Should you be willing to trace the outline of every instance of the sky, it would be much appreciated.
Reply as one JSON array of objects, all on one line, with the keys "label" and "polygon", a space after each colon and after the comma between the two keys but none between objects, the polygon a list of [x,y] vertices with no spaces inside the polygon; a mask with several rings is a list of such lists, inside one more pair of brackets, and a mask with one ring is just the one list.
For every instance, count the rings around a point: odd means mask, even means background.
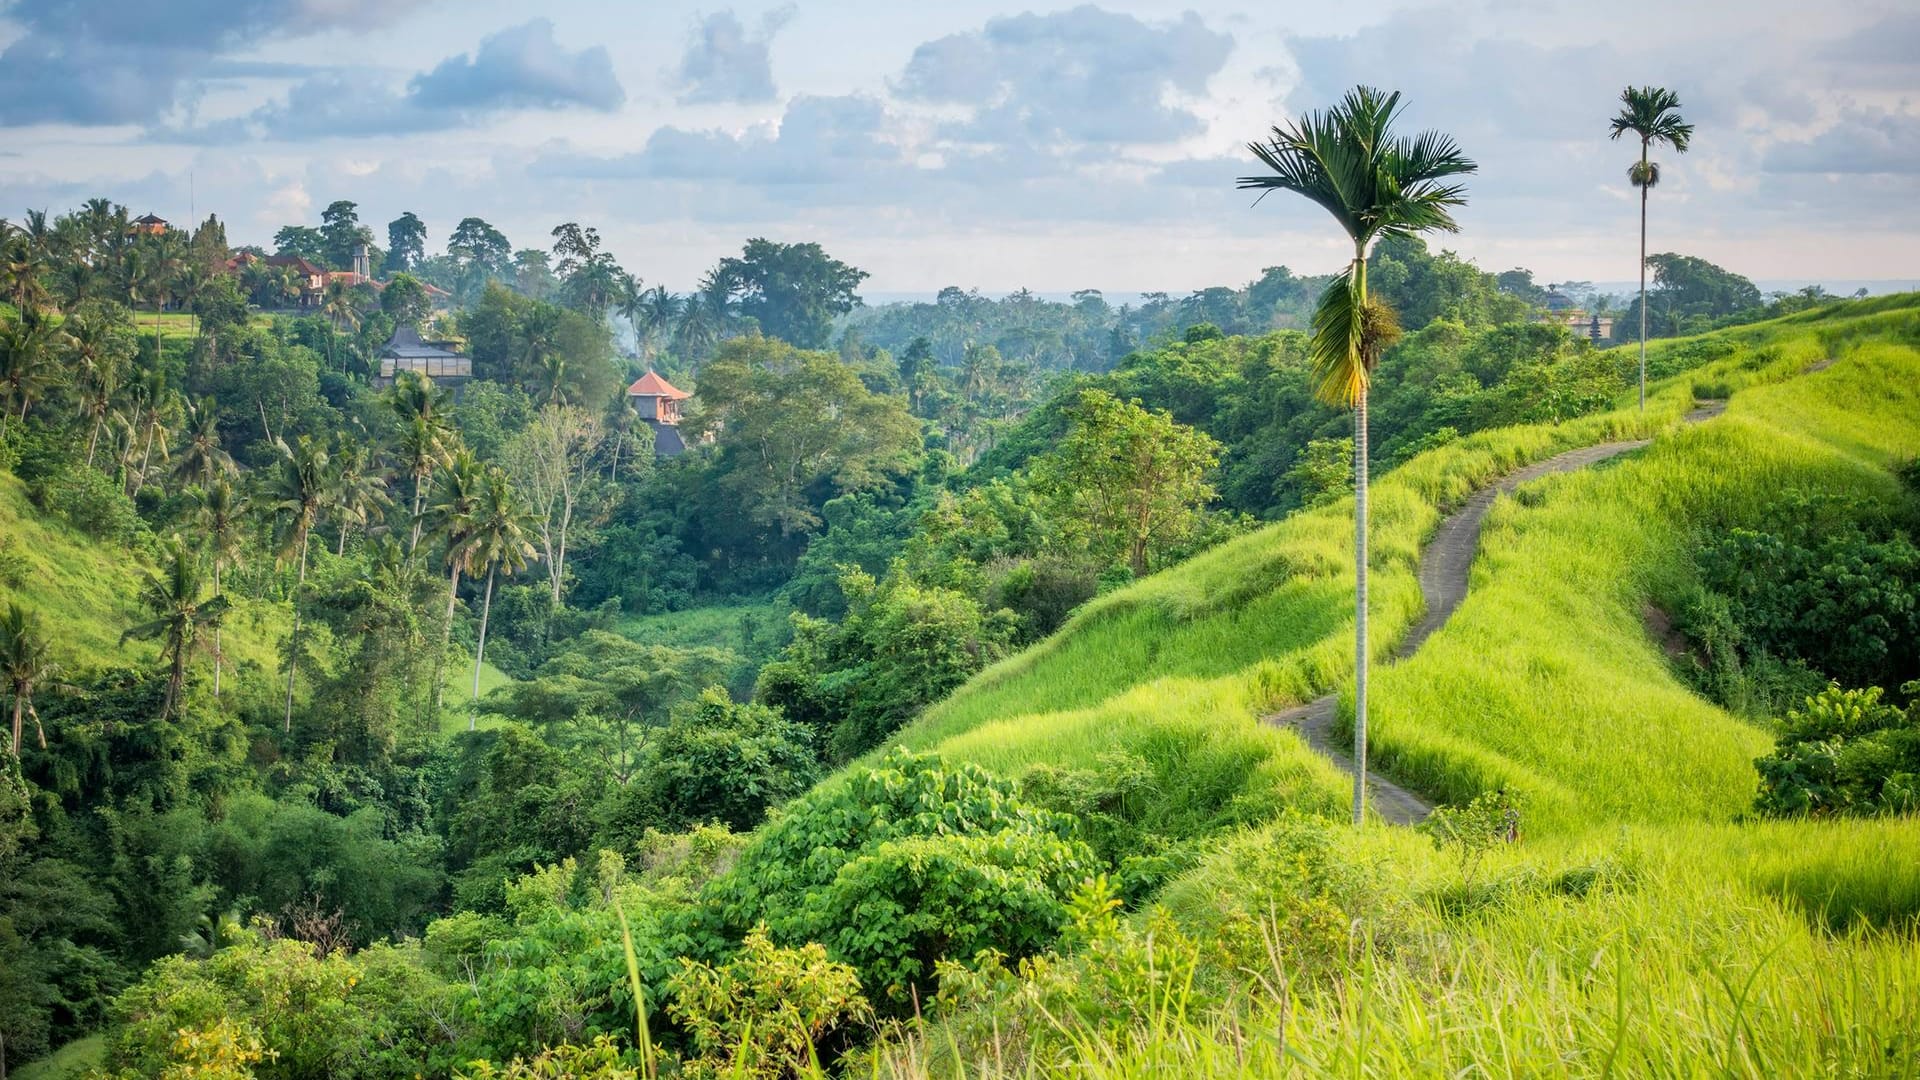
[{"label": "sky", "polygon": [[1656,152],[1664,173],[1651,198],[1650,249],[1698,255],[1757,279],[1920,279],[1920,15],[1911,0],[1863,0],[1815,10],[1800,2],[1486,0],[1460,4],[1197,2],[1190,6],[1118,0],[1064,7],[1008,0],[796,0],[725,7],[658,0],[0,0],[0,216],[70,208],[96,194],[178,222],[219,213],[233,243],[267,243],[281,224],[314,224],[331,201],[350,198],[384,242],[384,223],[410,209],[427,222],[432,252],[462,216],[484,217],[519,247],[550,246],[549,230],[567,220],[597,227],[627,270],[681,292],[750,237],[813,242],[870,273],[869,294],[961,288],[1178,292],[1254,280],[1269,265],[1326,273],[1345,258],[1334,220],[1301,199],[1274,195],[1259,205],[1233,181],[1258,169],[1244,144],[1361,82],[1405,92],[1404,127],[1447,131],[1478,164],[1457,234],[1433,240],[1494,271],[1526,266],[1542,281],[1626,281],[1634,277],[1639,205],[1625,173],[1638,148],[1606,137],[1623,85],[1670,86],[1697,130],[1690,153]]}]

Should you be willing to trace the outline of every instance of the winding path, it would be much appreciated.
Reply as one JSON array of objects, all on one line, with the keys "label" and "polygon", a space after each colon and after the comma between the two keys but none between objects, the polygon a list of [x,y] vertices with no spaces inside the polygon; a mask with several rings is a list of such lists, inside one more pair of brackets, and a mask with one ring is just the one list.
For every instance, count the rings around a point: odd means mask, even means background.
[{"label": "winding path", "polygon": [[[1541,476],[1576,471],[1651,443],[1643,439],[1602,443],[1574,449],[1516,470],[1472,494],[1463,506],[1444,520],[1424,550],[1418,575],[1426,612],[1391,654],[1394,661],[1410,658],[1451,617],[1465,599],[1485,515],[1497,497]],[[1310,747],[1352,776],[1354,763],[1346,747],[1332,736],[1338,694],[1331,694],[1262,718],[1265,723],[1294,729]],[[1432,804],[1370,768],[1368,778],[1368,802],[1384,821],[1409,826],[1423,820],[1433,809]],[[1683,418],[1689,425],[1706,421],[1725,411],[1725,401],[1701,402]]]}]

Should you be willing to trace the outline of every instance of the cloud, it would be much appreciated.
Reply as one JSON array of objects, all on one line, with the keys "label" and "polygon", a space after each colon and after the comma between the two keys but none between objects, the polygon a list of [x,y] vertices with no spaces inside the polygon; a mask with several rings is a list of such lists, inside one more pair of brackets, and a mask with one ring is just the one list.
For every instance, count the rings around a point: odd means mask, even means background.
[{"label": "cloud", "polygon": [[908,167],[900,148],[886,137],[894,121],[879,101],[866,95],[800,96],[791,101],[777,127],[757,127],[738,134],[714,130],[696,131],[668,126],[656,130],[637,153],[608,157],[556,152],[543,154],[530,169],[536,175],[574,179],[623,179],[739,183],[776,190],[837,185],[869,196],[875,183]]},{"label": "cloud", "polygon": [[613,72],[610,57],[602,45],[571,52],[556,42],[551,21],[537,19],[487,36],[474,53],[452,56],[398,88],[354,70],[321,71],[289,87],[285,99],[265,105],[242,117],[194,127],[168,129],[155,134],[175,141],[218,144],[253,139],[283,140],[405,134],[454,128],[476,123],[497,112],[519,109],[557,109],[575,106],[606,112],[620,108],[626,94]]},{"label": "cloud", "polygon": [[1771,172],[1829,174],[1882,174],[1920,176],[1920,114],[1873,109],[1846,110],[1834,124],[1806,140],[1777,143],[1763,156],[1763,167]]},{"label": "cloud", "polygon": [[390,23],[425,5],[430,0],[175,0],[164,4],[146,0],[18,0],[0,9],[21,34],[0,52],[0,127],[49,122],[83,125],[141,124],[157,121],[185,101],[214,59],[269,39],[298,37],[338,29],[365,29]]},{"label": "cloud", "polygon": [[411,103],[426,110],[477,111],[519,108],[558,108],[575,105],[602,111],[615,111],[625,102],[625,91],[614,74],[609,53],[603,45],[572,52],[557,44],[552,21],[541,17],[483,38],[475,54],[451,57],[409,83]]},{"label": "cloud", "polygon": [[758,32],[752,35],[730,10],[705,17],[695,29],[677,71],[678,101],[683,104],[724,103],[765,103],[777,98],[771,70],[770,47],[773,37],[789,22],[795,9],[788,5],[763,15]]},{"label": "cloud", "polygon": [[1170,142],[1200,132],[1204,126],[1198,115],[1168,100],[1176,94],[1200,95],[1225,62],[1234,42],[1231,35],[1209,29],[1192,11],[1171,22],[1155,24],[1088,5],[1063,12],[993,18],[979,31],[951,35],[918,46],[894,87],[905,100],[971,107],[971,118],[946,129],[961,141],[1055,145],[1062,141],[1110,144]]}]

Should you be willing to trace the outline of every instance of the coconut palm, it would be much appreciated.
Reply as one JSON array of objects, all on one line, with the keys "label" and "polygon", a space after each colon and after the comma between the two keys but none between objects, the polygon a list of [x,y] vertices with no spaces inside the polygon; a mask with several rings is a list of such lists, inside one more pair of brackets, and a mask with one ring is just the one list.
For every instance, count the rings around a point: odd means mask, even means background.
[{"label": "coconut palm", "polygon": [[170,718],[179,701],[185,680],[187,658],[202,630],[216,625],[229,604],[223,595],[204,596],[204,581],[198,558],[177,538],[168,543],[161,572],[148,575],[139,597],[153,618],[126,630],[120,640],[159,638],[162,643],[162,656],[168,663],[169,676],[161,719]]},{"label": "coconut palm", "polygon": [[40,400],[55,381],[57,373],[53,352],[57,331],[50,323],[35,319],[19,319],[0,326],[0,435],[5,435],[10,418],[24,421],[32,404]]},{"label": "coconut palm", "polygon": [[343,554],[348,537],[354,529],[369,529],[372,523],[391,503],[382,474],[376,467],[370,448],[358,443],[344,441],[333,458],[334,472],[331,488],[338,519],[338,536],[336,554]]},{"label": "coconut palm", "polygon": [[268,479],[263,493],[269,509],[282,523],[278,556],[283,562],[292,557],[297,563],[296,593],[289,646],[284,731],[290,733],[301,618],[297,591],[304,583],[310,538],[328,504],[330,493],[330,456],[326,445],[302,434],[293,448],[280,439],[274,443],[281,457]]},{"label": "coconut palm", "polygon": [[105,311],[88,308],[69,317],[65,325],[75,366],[74,385],[78,413],[89,424],[88,467],[93,465],[102,428],[113,409],[123,383],[126,363],[133,351],[130,341],[121,331],[123,325]]},{"label": "coconut palm", "polygon": [[628,322],[635,335],[635,349],[639,351],[644,333],[643,324],[650,290],[643,287],[642,279],[631,273],[622,271],[614,279],[613,304],[615,312]]},{"label": "coconut palm", "polygon": [[57,667],[52,658],[51,647],[37,613],[29,612],[16,602],[9,602],[5,615],[0,617],[0,682],[4,682],[10,700],[11,722],[11,752],[18,760],[22,739],[23,717],[30,716],[34,719],[40,747],[46,749],[45,736],[32,702],[35,690],[57,674]]},{"label": "coconut palm", "polygon": [[[480,488],[465,535],[460,544],[463,559],[470,572],[486,570],[486,582],[473,671],[472,698],[478,699],[480,671],[483,663],[492,594],[497,574],[502,570],[509,576],[525,568],[528,560],[536,552],[530,538],[534,525],[505,472],[497,467],[490,467]],[[470,715],[470,731],[474,721]]]},{"label": "coconut palm", "polygon": [[425,515],[434,536],[445,543],[445,561],[449,571],[447,610],[443,628],[443,640],[435,678],[435,711],[440,707],[445,681],[438,668],[450,645],[451,628],[458,597],[458,583],[463,573],[470,573],[472,550],[467,540],[475,525],[475,515],[486,479],[485,468],[471,450],[463,447],[456,450],[441,468]]},{"label": "coconut palm", "polygon": [[435,469],[446,462],[456,436],[447,422],[452,400],[445,392],[437,389],[429,377],[418,372],[399,372],[388,395],[388,403],[401,424],[398,449],[403,466],[412,481],[410,555],[417,547],[421,533],[424,496]]},{"label": "coconut palm", "polygon": [[[213,576],[213,586],[216,594],[223,594],[222,576],[224,569],[237,560],[244,532],[244,517],[247,507],[245,500],[225,476],[216,476],[203,488],[197,515],[197,523],[208,554]],[[214,625],[215,698],[221,695],[223,656],[220,625]]]},{"label": "coconut palm", "polygon": [[342,279],[335,279],[327,282],[324,292],[323,312],[329,320],[328,351],[329,366],[334,366],[334,340],[341,331],[341,327],[357,328],[360,318],[351,287]]},{"label": "coconut palm", "polygon": [[1447,180],[1477,170],[1449,136],[1430,131],[1411,138],[1393,135],[1391,126],[1402,108],[1400,95],[1360,85],[1332,107],[1273,129],[1271,139],[1248,147],[1269,172],[1239,179],[1240,188],[1298,193],[1332,213],[1353,245],[1353,259],[1322,296],[1314,313],[1310,352],[1321,400],[1354,408],[1355,452],[1356,651],[1354,820],[1361,823],[1365,798],[1368,666],[1368,455],[1367,398],[1372,369],[1399,330],[1390,308],[1367,292],[1368,245],[1382,237],[1409,237],[1432,230],[1458,231],[1450,209],[1464,204],[1464,186]]},{"label": "coconut palm", "polygon": [[217,478],[234,476],[237,471],[233,458],[220,446],[217,405],[212,397],[187,406],[182,442],[173,469],[173,478],[177,484],[194,483],[206,489]]},{"label": "coconut palm", "polygon": [[1617,140],[1629,131],[1639,138],[1641,146],[1640,158],[1628,170],[1629,181],[1641,191],[1640,251],[1639,404],[1644,410],[1645,402],[1647,320],[1646,247],[1648,193],[1660,180],[1660,166],[1649,157],[1651,147],[1659,142],[1669,145],[1678,153],[1686,153],[1695,127],[1681,119],[1677,94],[1661,87],[1629,87],[1622,91],[1622,110],[1611,122],[1611,138]]}]

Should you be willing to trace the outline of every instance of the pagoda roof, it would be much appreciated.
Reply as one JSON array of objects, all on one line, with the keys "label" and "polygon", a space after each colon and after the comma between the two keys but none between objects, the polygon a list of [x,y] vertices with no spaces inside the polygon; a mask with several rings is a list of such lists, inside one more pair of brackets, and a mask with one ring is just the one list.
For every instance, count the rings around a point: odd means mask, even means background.
[{"label": "pagoda roof", "polygon": [[139,218],[134,219],[134,224],[148,225],[158,224],[162,225],[167,224],[166,220],[151,213],[149,213]]},{"label": "pagoda roof", "polygon": [[414,326],[402,325],[397,327],[380,352],[383,358],[416,360],[435,359],[466,359],[462,354],[439,347],[438,343],[425,343]]},{"label": "pagoda roof", "polygon": [[662,397],[672,400],[682,400],[690,398],[691,394],[677,389],[651,369],[627,388],[626,394],[631,397],[643,396]]}]

